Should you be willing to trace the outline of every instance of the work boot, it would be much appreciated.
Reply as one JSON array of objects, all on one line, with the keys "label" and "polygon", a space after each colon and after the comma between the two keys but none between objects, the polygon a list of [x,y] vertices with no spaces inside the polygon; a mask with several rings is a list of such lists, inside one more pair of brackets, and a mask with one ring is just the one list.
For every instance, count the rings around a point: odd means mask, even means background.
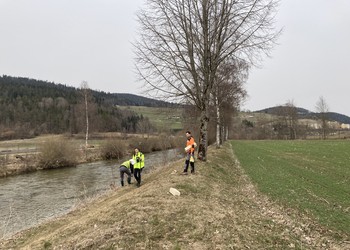
[{"label": "work boot", "polygon": [[131,177],[128,177],[127,181],[130,186],[131,183]]}]

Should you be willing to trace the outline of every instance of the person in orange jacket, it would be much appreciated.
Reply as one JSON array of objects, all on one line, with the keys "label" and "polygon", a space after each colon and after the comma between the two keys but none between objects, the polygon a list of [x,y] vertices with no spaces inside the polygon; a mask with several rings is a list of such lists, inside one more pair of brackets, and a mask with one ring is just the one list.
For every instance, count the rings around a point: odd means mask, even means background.
[{"label": "person in orange jacket", "polygon": [[194,160],[194,153],[196,145],[196,144],[193,137],[192,136],[190,131],[186,131],[186,135],[187,139],[185,151],[186,151],[186,157],[185,164],[183,172],[184,176],[185,175],[189,174],[187,173],[189,165],[191,166],[191,172],[193,175],[195,171]]}]

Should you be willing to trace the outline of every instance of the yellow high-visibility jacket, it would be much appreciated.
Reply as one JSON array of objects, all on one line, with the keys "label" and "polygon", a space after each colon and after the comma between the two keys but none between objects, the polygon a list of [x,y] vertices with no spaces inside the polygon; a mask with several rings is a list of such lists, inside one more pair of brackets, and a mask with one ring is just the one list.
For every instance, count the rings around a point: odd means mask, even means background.
[{"label": "yellow high-visibility jacket", "polygon": [[142,169],[144,166],[144,154],[140,152],[137,152],[139,153],[133,155],[133,158],[135,162],[134,167],[134,169]]},{"label": "yellow high-visibility jacket", "polygon": [[130,164],[131,166],[130,161],[131,160],[128,160],[124,162],[120,165],[123,166],[127,167],[125,168],[130,168]]}]

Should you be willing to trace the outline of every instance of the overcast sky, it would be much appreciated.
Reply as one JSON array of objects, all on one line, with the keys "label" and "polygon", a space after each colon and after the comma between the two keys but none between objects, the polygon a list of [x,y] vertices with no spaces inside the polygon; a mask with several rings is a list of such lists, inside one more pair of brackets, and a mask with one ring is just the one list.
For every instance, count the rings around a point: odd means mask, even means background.
[{"label": "overcast sky", "polygon": [[[141,83],[136,80],[131,42],[137,37],[136,13],[145,0],[0,0],[0,75],[21,76],[79,87],[83,80],[87,81],[91,89],[114,93],[130,93],[142,95]],[[265,58],[260,69],[252,69],[246,86],[249,96],[242,109],[256,110],[283,104],[292,100],[296,106],[315,111],[315,106],[320,96],[324,97],[331,111],[340,113],[350,116],[350,107],[347,103],[350,89],[350,0],[281,0],[276,26],[285,28],[278,45],[271,53],[271,58]]]}]

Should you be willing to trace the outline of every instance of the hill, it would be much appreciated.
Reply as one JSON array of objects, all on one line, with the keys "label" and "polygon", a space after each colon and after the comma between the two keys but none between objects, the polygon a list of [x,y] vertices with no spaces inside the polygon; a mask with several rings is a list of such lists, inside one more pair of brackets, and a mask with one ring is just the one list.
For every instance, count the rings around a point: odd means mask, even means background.
[{"label": "hill", "polygon": [[[22,97],[27,96],[31,98],[38,99],[49,97],[55,98],[56,97],[61,97],[68,98],[69,101],[76,101],[79,96],[79,89],[65,85],[57,83],[21,77],[15,77],[3,75],[4,76],[0,76],[0,87],[2,91],[1,95],[2,101],[6,96],[10,99],[15,99],[18,97]],[[108,93],[101,91],[91,90],[93,97],[97,100],[103,101],[107,103],[111,103],[112,105],[131,106],[163,107],[176,106],[176,104],[166,102],[132,94],[124,93]]]},{"label": "hill", "polygon": [[123,110],[131,110],[137,114],[141,115],[141,114],[149,119],[151,124],[155,126],[158,131],[165,131],[169,130],[175,131],[179,131],[183,129],[183,114],[184,110],[182,106],[174,107],[157,107],[135,106],[119,106],[117,107]]},{"label": "hill", "polygon": [[[71,134],[81,133],[85,131],[85,112],[84,99],[81,90],[76,88],[50,82],[26,78],[6,76],[0,76],[0,129],[0,139],[6,139],[25,138],[43,134],[73,133]],[[137,114],[131,110],[126,111],[117,108],[117,105],[121,106],[125,105],[155,107],[173,107],[177,105],[165,102],[131,94],[113,93],[108,93],[90,90],[88,103],[89,107],[89,117],[93,121],[90,128],[91,132],[135,132],[138,128],[138,124],[143,123],[143,127],[151,127],[147,118]]]},{"label": "hill", "polygon": [[[64,216],[23,232],[10,239],[0,241],[0,248],[7,249],[282,249],[297,248],[318,249],[323,248],[324,241],[332,249],[341,249],[328,230],[291,209],[285,209],[272,202],[256,190],[235,159],[231,147],[227,143],[224,148],[217,150],[210,150],[210,161],[196,163],[197,173],[193,175],[185,176],[177,174],[182,171],[182,160],[167,165],[163,164],[151,173],[144,175],[143,183],[139,189],[133,185],[111,191],[105,195]],[[173,196],[168,192],[172,186],[181,192],[181,196]]]},{"label": "hill", "polygon": [[[326,114],[331,121],[336,121],[340,123],[349,124],[350,124],[350,117],[345,115],[334,112],[327,112]],[[297,107],[296,106],[298,116],[299,118],[308,119],[317,119],[320,115],[319,113],[313,112],[303,108]],[[263,113],[275,115],[280,113],[280,108],[284,106],[276,106],[274,107],[266,108],[261,110],[255,111],[253,112],[262,113]]]}]

